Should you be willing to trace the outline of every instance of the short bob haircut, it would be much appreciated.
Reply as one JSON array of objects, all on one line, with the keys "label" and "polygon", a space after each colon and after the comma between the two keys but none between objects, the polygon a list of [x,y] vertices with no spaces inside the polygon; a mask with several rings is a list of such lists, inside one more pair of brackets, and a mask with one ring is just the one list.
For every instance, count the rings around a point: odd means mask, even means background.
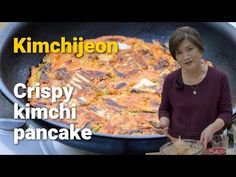
[{"label": "short bob haircut", "polygon": [[169,42],[169,49],[172,56],[176,61],[176,52],[178,49],[180,43],[185,39],[186,39],[190,40],[193,44],[197,46],[202,53],[204,53],[204,46],[203,41],[201,37],[199,32],[195,29],[191,27],[187,26],[182,26],[184,27],[177,28],[172,35]]}]

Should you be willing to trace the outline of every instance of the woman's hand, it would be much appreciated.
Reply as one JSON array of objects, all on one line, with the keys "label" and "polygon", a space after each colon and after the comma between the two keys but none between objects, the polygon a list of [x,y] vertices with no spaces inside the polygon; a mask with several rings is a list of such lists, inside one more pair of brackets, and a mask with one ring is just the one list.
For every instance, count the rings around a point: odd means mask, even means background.
[{"label": "woman's hand", "polygon": [[170,121],[169,118],[165,117],[161,117],[163,118],[160,118],[160,120],[156,125],[156,127],[160,128],[159,133],[162,134],[163,134],[161,131],[161,129],[167,132],[168,132],[168,129]]},{"label": "woman's hand", "polygon": [[210,125],[204,129],[205,130],[201,133],[200,142],[202,144],[203,144],[205,150],[207,148],[207,144],[212,141],[212,138],[215,132],[214,130],[213,132],[213,129],[212,124]]},{"label": "woman's hand", "polygon": [[202,133],[201,134],[200,143],[202,143],[203,144],[205,149],[207,148],[207,143],[212,141],[212,138],[214,134],[222,128],[223,128],[225,124],[224,125],[224,121],[220,118],[218,118],[214,121],[216,122],[214,122],[204,129]]}]

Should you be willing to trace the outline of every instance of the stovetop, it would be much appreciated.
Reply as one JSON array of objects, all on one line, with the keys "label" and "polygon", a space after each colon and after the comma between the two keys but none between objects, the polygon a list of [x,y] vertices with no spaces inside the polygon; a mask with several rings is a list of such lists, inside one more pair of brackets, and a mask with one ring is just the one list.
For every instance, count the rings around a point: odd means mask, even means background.
[{"label": "stovetop", "polygon": [[[13,144],[13,131],[9,131],[1,130],[0,128],[0,155],[58,155],[56,154],[65,155],[94,155],[95,153],[85,151],[68,146],[61,143],[57,141],[47,140],[24,140],[20,141],[18,145]],[[12,118],[14,117],[13,112],[13,105],[0,91],[0,118]],[[29,120],[28,122],[27,120],[27,126],[31,128],[36,128],[40,127],[40,125],[33,121]],[[236,22],[230,22],[231,26],[232,24],[236,29]]]},{"label": "stovetop", "polygon": [[[1,130],[0,128],[0,155],[95,155],[96,153],[89,152],[68,146],[57,141],[49,140],[23,140],[19,142],[20,143],[16,145],[12,142],[14,142],[13,131],[9,131]],[[0,91],[0,118],[13,118],[13,105]],[[40,126],[38,123],[31,120],[28,120],[26,124],[27,128],[39,128]]]}]

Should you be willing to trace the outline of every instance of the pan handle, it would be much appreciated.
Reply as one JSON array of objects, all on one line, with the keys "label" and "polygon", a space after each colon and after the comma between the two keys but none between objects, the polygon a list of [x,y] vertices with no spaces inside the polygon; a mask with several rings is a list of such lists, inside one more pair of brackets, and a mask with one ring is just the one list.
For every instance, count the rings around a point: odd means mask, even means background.
[{"label": "pan handle", "polygon": [[236,120],[236,113],[234,114],[233,114],[232,118],[229,124],[230,125],[232,125]]},{"label": "pan handle", "polygon": [[236,121],[236,114],[235,112],[232,116],[232,117],[229,123],[224,126],[223,129],[223,130],[228,129],[228,130],[231,129],[232,123],[233,125]]}]

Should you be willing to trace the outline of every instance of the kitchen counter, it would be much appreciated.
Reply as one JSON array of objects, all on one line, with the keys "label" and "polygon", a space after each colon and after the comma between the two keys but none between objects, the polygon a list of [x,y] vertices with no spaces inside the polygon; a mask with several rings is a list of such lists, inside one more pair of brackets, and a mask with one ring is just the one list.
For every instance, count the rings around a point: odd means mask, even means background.
[{"label": "kitchen counter", "polygon": [[[236,155],[236,148],[228,148],[227,151],[226,155]],[[144,155],[164,155],[159,152],[150,152],[152,153],[147,153]],[[204,155],[211,155],[206,151],[205,151],[201,154]]]}]

